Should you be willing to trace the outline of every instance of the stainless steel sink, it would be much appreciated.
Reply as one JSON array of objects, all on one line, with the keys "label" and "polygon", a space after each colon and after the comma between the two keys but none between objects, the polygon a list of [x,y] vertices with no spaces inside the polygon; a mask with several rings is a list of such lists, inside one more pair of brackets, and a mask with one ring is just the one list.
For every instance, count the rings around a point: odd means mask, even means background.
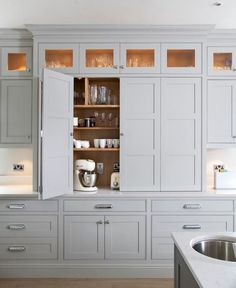
[{"label": "stainless steel sink", "polygon": [[231,241],[227,240],[217,239],[208,239],[206,240],[202,240],[197,242],[192,246],[194,250],[208,257],[214,258],[219,260],[236,262],[236,242]]}]

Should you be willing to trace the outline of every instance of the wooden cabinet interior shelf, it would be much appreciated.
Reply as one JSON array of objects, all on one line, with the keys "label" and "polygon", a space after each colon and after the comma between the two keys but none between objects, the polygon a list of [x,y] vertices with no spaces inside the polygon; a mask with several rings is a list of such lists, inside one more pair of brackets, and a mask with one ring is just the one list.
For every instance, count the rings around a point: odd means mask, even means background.
[{"label": "wooden cabinet interior shelf", "polygon": [[120,105],[74,105],[74,108],[81,109],[115,109],[120,107]]},{"label": "wooden cabinet interior shelf", "polygon": [[77,152],[83,151],[90,152],[119,152],[120,149],[118,148],[77,148],[79,149],[75,148],[74,147],[74,151]]},{"label": "wooden cabinet interior shelf", "polygon": [[74,127],[74,130],[119,130],[119,127]]}]

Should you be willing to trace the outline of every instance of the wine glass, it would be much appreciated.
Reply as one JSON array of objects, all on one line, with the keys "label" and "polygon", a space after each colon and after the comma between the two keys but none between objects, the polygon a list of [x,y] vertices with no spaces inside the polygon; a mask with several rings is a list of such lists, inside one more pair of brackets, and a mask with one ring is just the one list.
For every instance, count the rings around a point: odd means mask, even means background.
[{"label": "wine glass", "polygon": [[99,127],[100,122],[99,119],[99,113],[97,111],[93,111],[95,112],[93,113],[95,118],[95,125]]},{"label": "wine glass", "polygon": [[101,126],[104,127],[105,127],[106,114],[107,113],[103,112],[101,114]]},{"label": "wine glass", "polygon": [[107,126],[112,127],[113,115],[114,114],[110,112],[110,114],[109,112],[107,116],[108,122],[109,125]]}]

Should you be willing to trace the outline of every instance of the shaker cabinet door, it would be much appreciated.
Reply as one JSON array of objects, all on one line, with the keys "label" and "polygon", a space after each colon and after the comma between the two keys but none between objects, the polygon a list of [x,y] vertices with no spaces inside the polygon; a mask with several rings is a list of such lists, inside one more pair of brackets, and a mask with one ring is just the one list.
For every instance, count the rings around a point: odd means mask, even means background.
[{"label": "shaker cabinet door", "polygon": [[105,216],[105,244],[105,259],[145,259],[145,249],[146,251],[145,242],[146,237],[145,232],[145,216]]},{"label": "shaker cabinet door", "polygon": [[65,216],[64,221],[64,259],[68,260],[75,259],[104,259],[104,216]]},{"label": "shaker cabinet door", "polygon": [[1,83],[1,143],[11,143],[24,144],[31,143],[31,137],[32,107],[32,80],[2,80]]},{"label": "shaker cabinet door", "polygon": [[42,198],[46,199],[73,192],[73,109],[73,78],[67,75],[46,69],[43,69],[43,86],[42,105],[41,134],[40,153],[41,165],[40,184],[42,191]]},{"label": "shaker cabinet door", "polygon": [[120,157],[121,169],[121,179],[121,190],[126,191],[158,191],[160,188],[160,181],[159,177],[160,173],[160,91],[160,80],[153,78],[129,78],[125,79],[121,79],[121,113],[120,115],[121,135],[120,139],[121,143],[120,147],[121,151]]},{"label": "shaker cabinet door", "polygon": [[236,143],[236,80],[208,80],[207,107],[207,123],[208,143]]},{"label": "shaker cabinet door", "polygon": [[161,125],[161,191],[201,191],[201,79],[195,78],[184,79],[178,78],[167,78],[162,80],[161,112],[162,110]]}]

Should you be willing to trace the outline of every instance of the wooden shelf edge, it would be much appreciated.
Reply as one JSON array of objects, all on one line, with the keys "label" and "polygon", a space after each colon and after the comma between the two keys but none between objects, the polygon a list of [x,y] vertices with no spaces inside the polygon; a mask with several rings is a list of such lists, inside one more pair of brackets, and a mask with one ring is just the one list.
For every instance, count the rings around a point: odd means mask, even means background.
[{"label": "wooden shelf edge", "polygon": [[97,109],[102,108],[107,109],[116,108],[120,108],[120,105],[74,105],[74,108],[85,109],[90,109],[88,108],[92,109],[99,108]]},{"label": "wooden shelf edge", "polygon": [[117,148],[74,148],[74,151],[77,152],[117,152],[121,149]]},{"label": "wooden shelf edge", "polygon": [[119,130],[119,127],[74,127],[74,130]]}]

